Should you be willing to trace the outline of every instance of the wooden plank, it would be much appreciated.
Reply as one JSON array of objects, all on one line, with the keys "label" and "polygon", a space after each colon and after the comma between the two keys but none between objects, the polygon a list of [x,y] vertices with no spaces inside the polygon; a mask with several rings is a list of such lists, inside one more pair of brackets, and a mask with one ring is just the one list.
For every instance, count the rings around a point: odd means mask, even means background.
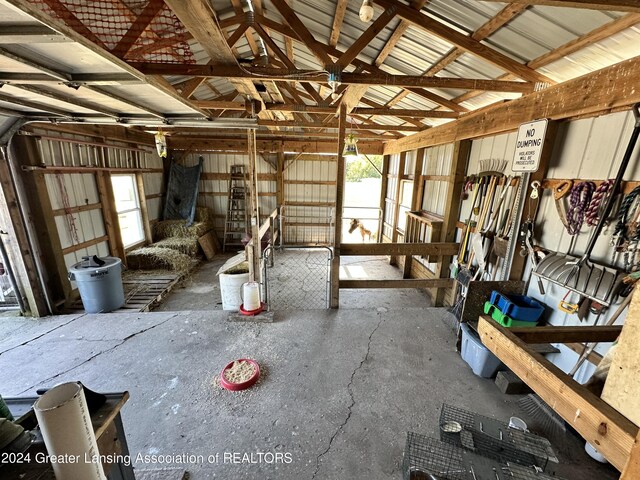
[{"label": "wooden plank", "polygon": [[356,41],[352,43],[346,52],[336,61],[336,65],[340,66],[342,69],[346,68],[371,41],[384,29],[395,16],[396,12],[396,6],[392,5],[384,10],[384,12],[378,16],[374,22],[370,24],[368,28],[360,35]]},{"label": "wooden plank", "polygon": [[[397,178],[398,178],[395,195],[393,202],[395,206],[392,228],[392,232],[391,243],[396,243],[398,240],[398,225],[400,213],[400,202],[402,191],[402,178],[404,178],[404,174],[406,161],[406,151],[400,154],[398,166]],[[397,258],[391,254],[389,261],[389,265],[397,265]]]},{"label": "wooden plank", "polygon": [[207,260],[212,260],[218,252],[215,243],[212,232],[209,232],[204,235],[198,238],[198,242],[202,249],[204,253]]},{"label": "wooden plank", "polygon": [[636,12],[640,12],[640,6],[637,0],[551,0],[509,0],[513,3],[529,5],[546,6],[562,7],[614,11]]},{"label": "wooden plank", "polygon": [[587,441],[596,447],[617,469],[621,470],[625,467],[638,433],[638,427],[601,399],[597,397],[558,368],[541,355],[530,350],[528,345],[510,331],[489,318],[482,316],[479,322],[479,333],[483,344],[490,350],[530,387]]},{"label": "wooden plank", "polygon": [[144,183],[142,174],[136,174],[135,177],[142,219],[144,232],[145,232],[145,241],[150,244],[153,241],[151,228],[149,218]]},{"label": "wooden plank", "polygon": [[[582,355],[586,348],[584,344],[580,343],[565,343],[565,346],[572,350],[579,355]],[[599,365],[602,360],[603,356],[594,351],[593,351],[587,356],[587,360],[595,366]]]},{"label": "wooden plank", "polygon": [[[617,107],[631,107],[640,101],[640,91],[637,87],[637,79],[640,75],[640,56],[614,65],[509,102],[491,106],[478,112],[472,112],[455,122],[432,128],[405,138],[387,142],[385,148],[385,154],[391,154],[423,147],[451,143],[457,140],[493,135],[516,130],[520,124],[540,118],[546,118],[558,120],[591,114],[603,114]],[[574,99],[569,105],[566,101],[567,97]]]},{"label": "wooden plank", "polygon": [[627,462],[620,478],[620,480],[637,480],[640,476],[640,432],[637,437],[633,446]]},{"label": "wooden plank", "polygon": [[523,342],[528,344],[551,343],[584,342],[612,342],[616,340],[622,331],[622,326],[612,326],[545,326],[533,328],[510,328],[512,334],[520,338]]},{"label": "wooden plank", "polygon": [[340,289],[367,289],[390,288],[447,288],[453,285],[453,279],[401,279],[379,280],[340,279]]},{"label": "wooden plank", "polygon": [[333,20],[332,28],[329,40],[329,45],[336,48],[345,14],[347,9],[348,4],[348,0],[338,0],[336,4],[336,8]]},{"label": "wooden plank", "polygon": [[125,56],[138,39],[143,32],[150,24],[164,5],[163,0],[150,0],[139,15],[131,25],[126,33],[112,50],[113,54],[121,58]]},{"label": "wooden plank", "polygon": [[280,13],[288,24],[297,32],[297,34],[309,49],[318,59],[321,63],[321,65],[325,66],[333,64],[332,60],[322,47],[322,46],[313,36],[301,20],[297,16],[291,7],[283,0],[272,0],[272,3]]},{"label": "wooden plank", "polygon": [[[336,142],[327,140],[299,140],[301,141],[287,140],[282,141],[276,140],[257,140],[258,151],[263,152],[276,153],[283,149],[287,152],[294,153],[335,153],[336,147]],[[215,140],[175,138],[169,140],[170,148],[174,150],[187,150],[195,152],[219,151],[226,152],[239,152],[246,153],[247,149],[247,143],[245,139],[223,140]],[[362,141],[358,142],[358,150],[364,154],[377,155],[382,154],[384,146],[383,142],[367,141]]]},{"label": "wooden plank", "polygon": [[372,0],[382,7],[388,8],[393,5],[397,5],[397,15],[410,22],[414,25],[427,31],[485,60],[525,80],[532,82],[540,82],[553,84],[555,82],[544,75],[479,42],[476,40],[453,29],[438,21],[420,13],[416,14],[414,10],[407,6],[402,5],[389,0]]},{"label": "wooden plank", "polygon": [[[411,205],[411,210],[415,211],[421,209],[423,188],[424,184],[421,177],[423,168],[425,153],[425,149],[419,149],[416,154],[416,159],[414,163],[413,182]],[[407,279],[411,277],[411,271],[413,256],[407,255],[404,260],[403,278]],[[407,241],[406,234],[405,236],[405,242]],[[426,220],[426,216],[422,218]],[[406,224],[410,224],[409,220]],[[411,238],[410,241],[414,241]],[[411,213],[408,214],[410,217]]]},{"label": "wooden plank", "polygon": [[105,242],[108,242],[109,238],[106,234],[103,236],[99,237],[74,245],[62,249],[62,254],[64,255],[92,246]]},{"label": "wooden plank", "polygon": [[101,171],[96,173],[96,184],[99,196],[102,206],[103,219],[108,239],[110,255],[119,258],[126,265],[126,255],[124,246],[120,232],[119,225],[118,216],[115,205],[115,200],[110,175],[106,172]]},{"label": "wooden plank", "polygon": [[640,351],[637,346],[640,338],[640,295],[639,290],[635,289],[616,349],[602,394],[602,399],[638,425],[640,425],[640,382],[638,382],[638,370],[640,363]]},{"label": "wooden plank", "polygon": [[453,255],[458,252],[459,244],[451,242],[444,243],[442,242],[436,242],[432,243],[390,243],[368,244],[342,243],[340,246],[341,252],[343,256],[385,256],[390,255],[394,256],[401,255],[432,256]]},{"label": "wooden plank", "polygon": [[73,207],[57,209],[52,211],[52,216],[58,216],[77,213],[94,210],[103,208],[101,203],[92,203],[94,204],[89,204]]},{"label": "wooden plank", "polygon": [[[471,141],[466,140],[455,142],[451,162],[445,200],[445,208],[442,229],[440,233],[440,241],[445,242],[451,242],[455,240],[456,236],[456,224],[458,217],[462,200],[462,191],[465,181],[465,174],[471,148]],[[448,278],[450,275],[449,266],[453,257],[443,257],[436,267],[435,275],[439,278]],[[439,290],[436,295],[434,305],[439,306],[444,305],[445,301],[446,292]],[[453,302],[455,287],[451,292],[451,302]]]},{"label": "wooden plank", "polygon": [[338,158],[337,165],[336,188],[335,217],[333,249],[333,257],[331,261],[330,302],[330,307],[334,309],[339,308],[340,269],[342,250],[342,225],[344,201],[344,188],[346,164],[343,155],[346,135],[347,121],[347,108],[343,103],[339,110],[339,133],[337,145],[337,154]]}]

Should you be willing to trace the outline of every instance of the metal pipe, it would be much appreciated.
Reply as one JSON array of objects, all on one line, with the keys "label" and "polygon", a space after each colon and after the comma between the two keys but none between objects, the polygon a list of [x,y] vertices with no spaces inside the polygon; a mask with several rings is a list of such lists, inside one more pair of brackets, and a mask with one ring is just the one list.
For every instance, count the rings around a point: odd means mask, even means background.
[{"label": "metal pipe", "polygon": [[22,314],[26,314],[28,310],[27,309],[25,304],[24,299],[18,285],[14,272],[13,267],[9,261],[8,254],[5,247],[4,242],[1,237],[2,234],[6,234],[8,233],[0,230],[0,255],[1,257],[9,278],[9,281],[14,292]]}]

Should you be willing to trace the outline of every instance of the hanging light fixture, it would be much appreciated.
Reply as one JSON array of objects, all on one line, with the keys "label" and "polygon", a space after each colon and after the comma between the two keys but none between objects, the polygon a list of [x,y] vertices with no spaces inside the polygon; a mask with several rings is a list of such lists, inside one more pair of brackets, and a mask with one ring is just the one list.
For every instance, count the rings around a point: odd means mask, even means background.
[{"label": "hanging light fixture", "polygon": [[372,20],[374,13],[374,9],[371,0],[363,0],[362,6],[359,11],[359,16],[361,20],[366,23],[370,22]]},{"label": "hanging light fixture", "polygon": [[343,157],[347,157],[349,159],[353,159],[359,156],[357,145],[357,139],[353,132],[353,122],[351,121],[350,133],[346,136],[345,141],[343,153]]}]

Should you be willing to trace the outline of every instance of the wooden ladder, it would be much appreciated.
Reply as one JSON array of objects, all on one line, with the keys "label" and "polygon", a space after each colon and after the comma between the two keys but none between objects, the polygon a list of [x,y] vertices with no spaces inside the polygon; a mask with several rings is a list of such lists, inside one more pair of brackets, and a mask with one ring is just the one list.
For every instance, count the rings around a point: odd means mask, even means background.
[{"label": "wooden ladder", "polygon": [[228,199],[227,210],[224,229],[223,252],[227,252],[227,247],[234,247],[243,248],[242,239],[242,235],[249,232],[247,207],[248,207],[246,200],[247,195],[245,169],[245,165],[232,165],[231,167],[228,188]]}]

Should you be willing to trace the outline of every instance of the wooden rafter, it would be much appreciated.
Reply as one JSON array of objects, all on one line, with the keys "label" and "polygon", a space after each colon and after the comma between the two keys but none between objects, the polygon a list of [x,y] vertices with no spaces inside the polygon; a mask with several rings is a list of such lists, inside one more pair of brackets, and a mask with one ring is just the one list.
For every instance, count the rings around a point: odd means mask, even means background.
[{"label": "wooden rafter", "polygon": [[600,10],[635,12],[640,13],[640,5],[637,0],[509,0],[513,3],[529,5],[565,7]]},{"label": "wooden rafter", "polygon": [[298,17],[285,0],[271,0],[273,4],[283,17],[288,24],[296,31],[300,38],[310,50],[320,61],[324,65],[330,65],[333,63],[331,59],[324,49],[321,43],[318,42],[304,24]]},{"label": "wooden rafter", "polygon": [[164,0],[150,0],[141,13],[123,37],[113,49],[112,53],[118,57],[123,58],[135,43],[146,28],[147,28],[164,5]]},{"label": "wooden rafter", "polygon": [[435,35],[481,58],[486,61],[495,65],[525,80],[533,82],[554,83],[552,80],[540,73],[481,43],[451,28],[440,22],[422,14],[418,14],[411,8],[390,0],[372,0],[376,3],[384,7],[396,5],[398,15],[406,20],[410,21],[414,25]]},{"label": "wooden rafter", "polygon": [[[409,21],[402,19],[395,29],[383,48],[379,53],[374,63],[378,67],[383,64],[386,59],[406,32],[410,25]],[[428,0],[412,0],[409,6],[419,12]]]},{"label": "wooden rafter", "polygon": [[344,18],[348,4],[348,0],[338,0],[336,4],[336,8],[334,16],[332,28],[329,41],[329,45],[333,47],[337,46],[338,41]]},{"label": "wooden rafter", "polygon": [[[640,23],[640,14],[630,13],[591,31],[559,47],[528,62],[529,67],[537,69],[544,67],[565,56],[569,55]],[[461,103],[483,94],[485,92],[476,90],[467,92],[453,99],[457,103]],[[498,79],[513,79],[513,75],[507,74]]]},{"label": "wooden rafter", "polygon": [[346,68],[358,55],[389,23],[395,16],[396,12],[396,6],[394,5],[386,9],[360,36],[337,61],[336,64],[342,68]]},{"label": "wooden rafter", "polygon": [[[445,124],[387,144],[385,154],[395,153],[440,144],[451,143],[457,140],[497,134],[517,129],[520,124],[539,118],[547,118],[557,120],[585,115],[603,114],[617,108],[628,107],[640,101],[640,91],[637,87],[637,79],[640,75],[640,57],[636,57],[611,66],[528,95],[518,99],[485,108],[480,111],[470,113],[451,123]],[[567,98],[580,98],[575,102],[567,102]]]}]

